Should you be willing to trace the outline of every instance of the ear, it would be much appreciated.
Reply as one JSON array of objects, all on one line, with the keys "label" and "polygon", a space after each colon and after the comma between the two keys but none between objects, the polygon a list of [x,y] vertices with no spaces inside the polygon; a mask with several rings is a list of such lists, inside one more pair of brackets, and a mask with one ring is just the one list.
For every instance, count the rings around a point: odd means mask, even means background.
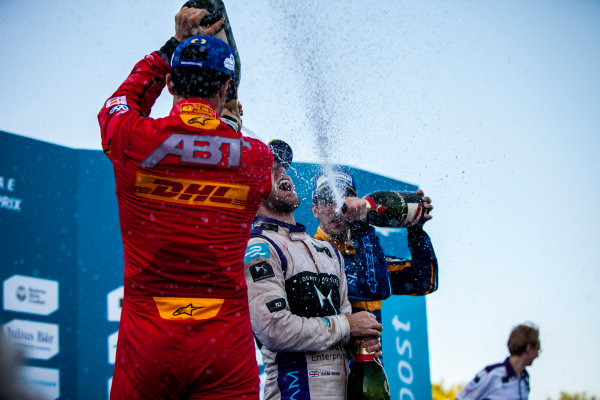
[{"label": "ear", "polygon": [[232,78],[229,78],[225,83],[225,84],[220,87],[219,90],[219,94],[222,98],[226,99],[226,96],[228,88],[232,81]]},{"label": "ear", "polygon": [[319,218],[318,215],[317,203],[315,202],[313,202],[312,207],[312,211],[313,215],[315,218]]},{"label": "ear", "polygon": [[166,76],[166,85],[168,90],[170,94],[174,96],[175,95],[173,89],[173,82],[171,73],[168,73]]},{"label": "ear", "polygon": [[530,343],[526,345],[526,347],[525,352],[529,353],[533,351],[535,347],[535,345],[534,345]]}]

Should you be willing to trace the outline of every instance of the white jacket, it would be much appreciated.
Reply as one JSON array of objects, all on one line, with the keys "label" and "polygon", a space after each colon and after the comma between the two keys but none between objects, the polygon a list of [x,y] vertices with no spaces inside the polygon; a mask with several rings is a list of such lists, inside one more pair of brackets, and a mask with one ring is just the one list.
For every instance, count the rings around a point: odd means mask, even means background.
[{"label": "white jacket", "polygon": [[269,218],[256,218],[244,259],[251,318],[254,333],[260,343],[266,374],[264,399],[345,399],[348,371],[348,354],[344,345],[350,337],[350,327],[345,315],[351,314],[351,306],[347,298],[347,287],[343,259],[332,244],[312,238],[307,234],[303,225],[291,225]]},{"label": "white jacket", "polygon": [[490,365],[477,373],[474,379],[469,382],[461,392],[457,395],[456,400],[527,400],[529,395],[529,375],[525,369],[520,375],[517,375],[507,357],[504,362]]}]

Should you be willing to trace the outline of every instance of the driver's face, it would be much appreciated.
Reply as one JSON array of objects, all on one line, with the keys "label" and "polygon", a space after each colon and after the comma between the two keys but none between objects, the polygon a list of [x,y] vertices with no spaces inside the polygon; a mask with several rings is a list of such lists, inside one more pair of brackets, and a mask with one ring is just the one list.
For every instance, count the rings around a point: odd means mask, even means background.
[{"label": "driver's face", "polygon": [[335,201],[329,200],[317,199],[313,204],[313,214],[319,221],[319,225],[324,232],[329,235],[335,237],[341,237],[348,231],[348,227],[344,221],[340,218],[339,214],[336,214],[339,208]]},{"label": "driver's face", "polygon": [[297,194],[292,180],[286,172],[286,169],[277,163],[275,161],[272,166],[271,176],[272,182],[271,192],[264,202],[265,206],[274,211],[285,213],[292,212],[299,206],[300,202],[299,198]]}]

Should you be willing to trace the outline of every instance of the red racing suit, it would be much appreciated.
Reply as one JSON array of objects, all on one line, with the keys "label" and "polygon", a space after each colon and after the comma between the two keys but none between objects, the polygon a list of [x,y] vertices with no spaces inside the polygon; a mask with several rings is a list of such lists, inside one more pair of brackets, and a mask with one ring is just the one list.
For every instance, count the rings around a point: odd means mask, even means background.
[{"label": "red racing suit", "polygon": [[175,104],[169,116],[157,119],[149,118],[150,110],[164,86],[170,67],[162,53],[154,52],[137,63],[128,78],[106,102],[99,114],[103,149],[113,163],[125,260],[124,301],[121,318],[111,399],[198,398],[223,399],[258,398],[259,379],[249,315],[243,259],[253,219],[258,207],[270,191],[272,155],[267,146],[260,141],[243,136],[221,121],[213,105],[203,99],[184,99]]}]

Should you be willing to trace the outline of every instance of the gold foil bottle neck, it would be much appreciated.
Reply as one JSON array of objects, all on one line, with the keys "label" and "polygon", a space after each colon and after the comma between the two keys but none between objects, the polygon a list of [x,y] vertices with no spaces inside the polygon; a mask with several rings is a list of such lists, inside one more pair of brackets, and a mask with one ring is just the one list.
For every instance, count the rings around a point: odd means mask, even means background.
[{"label": "gold foil bottle neck", "polygon": [[362,343],[359,346],[357,355],[370,355],[375,354],[372,352],[368,352],[365,347],[364,347]]}]

